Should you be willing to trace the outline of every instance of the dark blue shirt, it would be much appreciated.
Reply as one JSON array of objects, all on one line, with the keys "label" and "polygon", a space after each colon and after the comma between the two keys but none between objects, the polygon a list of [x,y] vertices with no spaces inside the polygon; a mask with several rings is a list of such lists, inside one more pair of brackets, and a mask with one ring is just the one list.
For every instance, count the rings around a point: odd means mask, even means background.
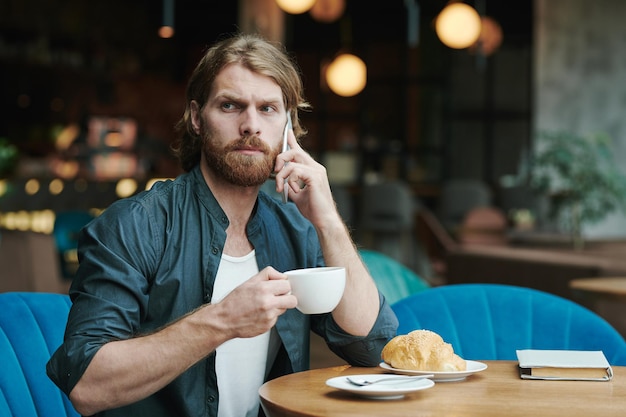
[{"label": "dark blue shirt", "polygon": [[[159,329],[211,300],[215,278],[225,242],[229,221],[197,168],[173,180],[157,183],[150,190],[114,203],[81,231],[79,247],[80,268],[69,292],[73,302],[69,316],[64,343],[53,355],[47,366],[49,377],[67,394],[71,391],[100,347],[112,340],[129,338]],[[308,316],[293,308],[280,316],[275,326],[283,343],[268,378],[309,369],[309,329],[321,335],[336,354],[351,364],[361,366],[377,366],[382,348],[397,330],[397,319],[380,294],[380,314],[368,337],[357,337],[347,334],[334,321],[331,314]],[[271,266],[280,271],[325,265],[315,228],[299,212],[293,203],[284,204],[261,192],[247,228],[247,235],[255,250],[259,270]],[[154,395],[131,405],[98,414],[102,416],[217,416],[218,396],[214,352]]]}]

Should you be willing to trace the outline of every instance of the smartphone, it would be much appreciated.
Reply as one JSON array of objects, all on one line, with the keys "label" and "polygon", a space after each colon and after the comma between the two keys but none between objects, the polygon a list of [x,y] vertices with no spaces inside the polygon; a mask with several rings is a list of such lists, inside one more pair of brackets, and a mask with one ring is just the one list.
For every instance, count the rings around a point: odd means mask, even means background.
[{"label": "smartphone", "polygon": [[[288,135],[289,131],[293,128],[292,124],[291,115],[289,111],[287,113],[287,120],[284,131],[283,138],[282,152],[289,150],[288,141]],[[283,183],[285,184],[283,192],[282,199],[283,203],[286,203],[288,200],[288,191],[287,180]]]}]

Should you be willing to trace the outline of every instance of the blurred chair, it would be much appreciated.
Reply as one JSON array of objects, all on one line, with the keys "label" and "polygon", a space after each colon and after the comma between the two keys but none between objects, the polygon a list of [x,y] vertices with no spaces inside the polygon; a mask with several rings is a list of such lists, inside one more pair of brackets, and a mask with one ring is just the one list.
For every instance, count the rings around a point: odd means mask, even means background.
[{"label": "blurred chair", "polygon": [[626,341],[609,323],[592,311],[567,299],[530,288],[496,284],[458,284],[432,288],[410,296],[391,305],[399,320],[398,334],[404,334],[417,329],[426,329],[439,333],[446,342],[451,343],[456,353],[465,359],[476,360],[516,360],[516,349],[539,349],[602,350],[612,365],[626,366]]},{"label": "blurred chair", "polygon": [[445,182],[442,187],[439,201],[438,216],[446,229],[454,233],[468,212],[472,209],[479,207],[486,207],[491,206],[493,197],[491,190],[486,183],[480,180],[472,179],[453,179]]},{"label": "blurred chair", "polygon": [[52,354],[62,342],[70,304],[69,296],[60,294],[27,292],[0,293],[0,344],[0,416],[45,417],[78,416],[68,399],[48,377],[46,373],[46,364]]},{"label": "blurred chair", "polygon": [[66,279],[73,279],[78,265],[78,261],[76,252],[78,245],[78,235],[81,229],[95,217],[88,211],[77,210],[75,211],[66,211],[56,213],[53,231],[53,234],[57,248],[62,276]]},{"label": "blurred chair", "polygon": [[385,297],[390,305],[410,295],[424,290],[430,288],[430,284],[404,265],[382,253],[370,250],[360,249],[359,252],[361,257],[381,292]]},{"label": "blurred chair", "polygon": [[367,184],[362,187],[358,209],[360,213],[358,226],[359,240],[362,247],[383,253],[408,267],[427,280],[433,275],[429,260],[421,246],[414,236],[414,221],[417,205],[408,184],[401,181],[390,181],[373,184]]},{"label": "blurred chair", "polygon": [[365,231],[385,233],[395,233],[410,230],[413,224],[413,217],[416,206],[413,200],[411,191],[406,183],[399,181],[389,181],[380,183],[363,185],[359,209],[361,213],[360,225]]}]

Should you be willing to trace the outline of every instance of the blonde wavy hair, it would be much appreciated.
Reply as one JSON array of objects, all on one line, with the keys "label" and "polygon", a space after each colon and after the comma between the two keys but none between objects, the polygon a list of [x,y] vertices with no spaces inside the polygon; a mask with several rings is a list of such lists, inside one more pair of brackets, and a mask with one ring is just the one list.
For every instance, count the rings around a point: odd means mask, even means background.
[{"label": "blonde wavy hair", "polygon": [[307,133],[300,123],[297,111],[311,108],[309,103],[304,99],[303,86],[298,67],[282,46],[272,43],[257,35],[240,33],[221,40],[207,50],[192,73],[186,89],[186,107],[182,117],[175,126],[176,140],[172,146],[173,153],[178,158],[182,168],[187,172],[200,162],[202,143],[200,135],[196,134],[193,128],[191,118],[191,102],[195,100],[201,109],[206,104],[213,82],[222,69],[229,64],[237,63],[256,73],[270,77],[279,85],[283,93],[285,108],[291,112],[294,135],[299,139]]}]

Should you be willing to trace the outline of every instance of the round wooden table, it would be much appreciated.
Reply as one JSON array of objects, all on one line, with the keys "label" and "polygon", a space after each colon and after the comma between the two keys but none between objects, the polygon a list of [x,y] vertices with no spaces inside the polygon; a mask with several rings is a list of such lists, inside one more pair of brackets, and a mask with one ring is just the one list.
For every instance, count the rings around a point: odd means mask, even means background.
[{"label": "round wooden table", "polygon": [[268,417],[326,416],[339,417],[371,416],[408,417],[412,416],[463,417],[495,417],[510,416],[571,417],[586,416],[617,417],[626,415],[626,367],[613,367],[614,379],[608,382],[523,380],[519,377],[516,361],[483,361],[489,366],[486,370],[472,375],[465,380],[456,382],[437,382],[434,387],[408,394],[401,399],[389,400],[377,400],[361,397],[329,387],[324,382],[330,378],[345,375],[383,373],[383,368],[355,368],[347,365],[313,370],[287,375],[265,383],[259,390],[262,407]]},{"label": "round wooden table", "polygon": [[571,289],[578,292],[583,292],[588,295],[595,297],[600,297],[613,300],[626,301],[626,277],[595,277],[593,278],[585,278],[573,279],[569,284]]}]

